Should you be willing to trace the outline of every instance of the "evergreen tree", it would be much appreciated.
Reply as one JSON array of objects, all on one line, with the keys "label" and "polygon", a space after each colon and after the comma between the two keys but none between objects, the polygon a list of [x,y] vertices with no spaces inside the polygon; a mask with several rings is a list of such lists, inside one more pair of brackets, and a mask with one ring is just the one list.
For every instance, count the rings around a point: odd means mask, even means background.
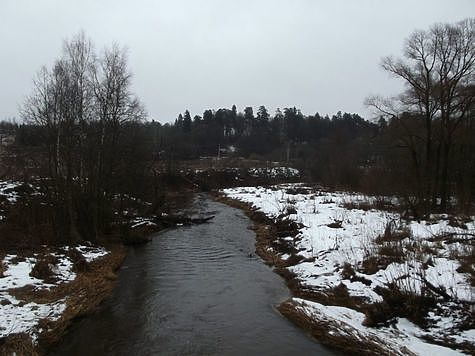
[{"label": "evergreen tree", "polygon": [[255,117],[254,116],[252,107],[246,107],[244,110],[244,114],[245,130],[244,134],[246,135],[250,135],[252,131],[252,129],[254,122]]},{"label": "evergreen tree", "polygon": [[186,110],[184,114],[183,121],[183,132],[187,133],[191,131],[191,118],[190,114],[188,110]]},{"label": "evergreen tree", "polygon": [[258,120],[262,122],[268,122],[270,117],[268,112],[265,106],[260,106],[258,110],[257,117]]},{"label": "evergreen tree", "polygon": [[175,126],[181,129],[183,129],[183,115],[180,113],[175,121]]}]

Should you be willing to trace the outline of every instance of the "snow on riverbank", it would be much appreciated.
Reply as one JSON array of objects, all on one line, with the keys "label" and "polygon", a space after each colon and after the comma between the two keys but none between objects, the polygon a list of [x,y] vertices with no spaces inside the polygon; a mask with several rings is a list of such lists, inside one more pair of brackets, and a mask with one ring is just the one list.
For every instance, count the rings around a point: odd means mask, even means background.
[{"label": "snow on riverbank", "polygon": [[292,302],[296,304],[296,309],[315,320],[328,321],[338,323],[339,328],[330,331],[342,335],[349,334],[361,340],[374,340],[380,344],[384,344],[391,350],[391,354],[398,354],[403,355],[409,353],[403,348],[407,348],[411,352],[421,355],[443,356],[460,355],[460,352],[436,345],[425,342],[419,338],[420,334],[420,328],[404,318],[399,318],[394,327],[382,328],[377,329],[363,326],[365,315],[352,309],[338,306],[327,306],[298,298],[292,298]]},{"label": "snow on riverbank", "polygon": [[[91,262],[100,257],[107,255],[108,251],[100,247],[82,246],[70,247],[66,246],[47,253],[34,253],[27,256],[12,254],[5,255],[1,261],[0,276],[0,338],[17,333],[26,333],[36,340],[39,330],[39,320],[44,319],[57,320],[66,308],[66,299],[55,300],[47,303],[35,302],[22,297],[21,289],[31,288],[33,293],[38,292],[50,291],[61,284],[73,281],[76,277],[74,270],[74,263],[68,255],[73,249],[81,255],[87,263]],[[51,272],[48,281],[35,277],[34,267],[41,260],[51,262],[48,266]]]},{"label": "snow on riverbank", "polygon": [[[474,307],[475,288],[471,285],[470,267],[473,273],[473,237],[475,231],[474,217],[462,224],[452,224],[446,216],[434,217],[429,221],[404,221],[397,213],[374,209],[380,199],[353,194],[315,190],[296,184],[287,184],[269,188],[257,187],[231,188],[222,191],[227,197],[251,204],[272,219],[285,218],[301,224],[298,235],[294,237],[289,236],[281,238],[291,244],[305,260],[287,268],[295,273],[302,286],[312,291],[326,293],[336,288],[344,288],[351,297],[355,297],[367,305],[386,302],[384,290],[407,295],[432,295],[436,303],[424,318],[425,328],[421,328],[400,317],[391,319],[391,326],[376,328],[363,327],[364,314],[352,309],[346,314],[355,330],[374,333],[385,340],[393,339],[416,354],[438,353],[449,354],[456,351],[424,342],[421,337],[428,337],[457,348],[465,343],[475,347],[475,335],[469,309]],[[300,311],[336,316],[332,307],[300,300],[297,304],[306,306]],[[391,205],[394,199],[385,199],[385,204]],[[285,260],[289,255],[281,254],[281,258]]]}]

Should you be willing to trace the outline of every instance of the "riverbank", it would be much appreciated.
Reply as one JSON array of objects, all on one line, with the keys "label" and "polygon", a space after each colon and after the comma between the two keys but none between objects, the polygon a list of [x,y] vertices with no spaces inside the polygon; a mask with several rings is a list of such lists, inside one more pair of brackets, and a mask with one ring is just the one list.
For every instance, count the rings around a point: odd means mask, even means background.
[{"label": "riverbank", "polygon": [[207,194],[197,194],[189,211],[195,216],[215,216],[209,223],[189,225],[163,231],[149,244],[129,250],[112,294],[97,313],[74,324],[59,345],[51,350],[51,355],[197,355],[266,355],[285,356],[293,354],[310,355],[334,355],[276,312],[274,305],[290,297],[283,280],[264,265],[259,257],[255,255],[255,234],[246,228],[252,223],[242,211],[211,200]]},{"label": "riverbank", "polygon": [[125,248],[120,244],[113,244],[106,247],[83,245],[56,247],[43,247],[20,253],[8,253],[2,256],[0,279],[0,304],[2,305],[0,323],[0,355],[41,355],[62,337],[70,324],[77,319],[93,313],[104,299],[109,296],[114,286],[117,271],[125,256]]},{"label": "riverbank", "polygon": [[431,221],[403,221],[391,207],[393,198],[384,200],[354,194],[326,191],[296,184],[275,186],[270,188],[256,187],[225,189],[220,200],[244,210],[254,222],[257,253],[281,275],[285,278],[293,296],[279,307],[280,312],[308,331],[321,342],[349,353],[381,354],[387,353],[405,355],[433,353],[447,355],[473,352],[475,341],[473,321],[473,271],[471,266],[472,236],[475,225],[472,218],[461,222],[447,216],[434,216]]},{"label": "riverbank", "polygon": [[61,245],[55,242],[52,226],[45,224],[36,229],[27,225],[32,232],[25,233],[22,226],[10,218],[21,215],[22,208],[32,200],[41,204],[43,197],[37,180],[27,184],[17,181],[0,181],[0,226],[2,233],[0,247],[0,355],[24,354],[28,355],[43,354],[49,350],[52,345],[59,342],[73,321],[95,312],[103,301],[111,295],[115,284],[116,272],[126,255],[127,245],[140,245],[151,241],[151,236],[164,229],[177,226],[202,222],[183,215],[174,214],[188,206],[193,195],[191,189],[169,189],[164,196],[167,205],[153,215],[144,209],[152,204],[129,195],[120,196],[122,210],[117,211],[117,219],[110,234],[99,236],[96,244],[85,241],[81,244],[71,244]]}]

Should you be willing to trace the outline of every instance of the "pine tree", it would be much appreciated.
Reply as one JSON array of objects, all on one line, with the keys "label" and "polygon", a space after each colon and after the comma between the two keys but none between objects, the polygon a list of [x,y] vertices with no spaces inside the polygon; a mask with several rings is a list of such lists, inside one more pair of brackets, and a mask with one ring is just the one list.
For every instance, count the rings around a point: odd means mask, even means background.
[{"label": "pine tree", "polygon": [[192,122],[190,114],[188,110],[186,110],[184,114],[183,121],[183,132],[187,133],[191,131],[191,122]]}]

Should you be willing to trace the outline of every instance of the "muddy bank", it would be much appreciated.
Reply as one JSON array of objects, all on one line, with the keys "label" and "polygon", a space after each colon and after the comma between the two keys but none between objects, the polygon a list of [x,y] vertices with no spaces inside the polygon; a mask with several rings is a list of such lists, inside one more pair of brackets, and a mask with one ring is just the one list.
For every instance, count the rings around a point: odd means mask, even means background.
[{"label": "muddy bank", "polygon": [[13,333],[0,339],[0,355],[43,355],[62,338],[68,328],[75,320],[94,313],[105,299],[110,296],[115,284],[116,272],[125,258],[126,250],[122,244],[106,245],[107,254],[87,263],[76,254],[76,261],[73,256],[68,256],[72,261],[76,275],[73,281],[56,284],[51,288],[37,290],[33,285],[26,285],[21,288],[12,289],[8,292],[23,304],[34,303],[41,305],[48,303],[57,303],[63,301],[64,309],[57,318],[44,318],[40,320],[35,328],[39,331],[35,334],[36,342],[27,332]]},{"label": "muddy bank", "polygon": [[[10,355],[14,353],[24,355],[43,355],[62,340],[71,325],[81,318],[92,315],[100,308],[102,303],[111,296],[116,283],[117,271],[122,265],[130,245],[140,245],[150,242],[153,235],[163,230],[179,226],[205,223],[213,218],[192,218],[184,214],[176,214],[188,208],[194,193],[186,188],[181,191],[172,190],[167,193],[168,205],[163,207],[166,212],[148,217],[131,217],[132,222],[118,227],[109,235],[101,236],[98,248],[108,251],[106,255],[88,262],[70,246],[56,247],[52,245],[37,245],[26,248],[14,246],[0,250],[0,279],[6,267],[1,263],[4,256],[14,256],[14,261],[24,261],[33,267],[31,272],[25,274],[26,279],[35,278],[43,284],[49,283],[50,287],[40,286],[36,283],[14,285],[3,291],[12,297],[13,303],[0,295],[0,304],[8,302],[11,312],[5,311],[5,319],[12,319],[17,312],[14,308],[34,303],[36,308],[51,305],[61,306],[54,315],[50,314],[40,320],[36,317],[36,323],[25,329],[12,331],[8,326],[0,336],[0,355]],[[63,262],[69,265],[70,280],[58,280],[52,270],[58,269]],[[62,256],[63,260],[58,260],[57,256]]]},{"label": "muddy bank", "polygon": [[[263,213],[248,203],[229,198],[217,192],[213,197],[218,201],[242,210],[253,222],[252,230],[256,233],[256,253],[270,266],[274,266],[274,272],[283,277],[293,297],[280,304],[277,308],[279,312],[299,327],[306,331],[321,343],[331,348],[353,355],[378,355],[391,353],[397,355],[414,355],[409,350],[398,348],[390,351],[384,341],[375,337],[370,338],[350,332],[335,333],[331,330],[345,330],[348,326],[326,318],[309,317],[299,306],[293,298],[299,298],[324,304],[334,304],[351,307],[358,310],[364,310],[364,303],[358,298],[349,296],[345,289],[336,288],[328,290],[324,293],[309,289],[302,285],[294,273],[286,268],[304,260],[302,258],[291,244],[287,244],[278,238],[284,236],[296,236],[299,226],[283,219],[272,220]],[[283,255],[291,256],[283,260]]]},{"label": "muddy bank", "polygon": [[[467,264],[473,260],[471,236],[475,230],[475,217],[464,218],[464,225],[452,223],[461,220],[460,216],[434,215],[422,221],[404,219],[397,210],[384,211],[385,202],[397,207],[398,201],[393,197],[375,197],[346,192],[333,192],[303,184],[281,184],[283,185],[233,188],[221,190],[226,196],[252,205],[241,205],[257,223],[254,228],[264,246],[258,249],[266,260],[272,262],[277,272],[284,276],[293,294],[282,311],[301,325],[311,320],[322,327],[323,335],[310,325],[306,328],[321,339],[327,337],[334,340],[336,335],[343,340],[337,344],[348,352],[360,352],[361,342],[383,347],[388,353],[400,355],[415,354],[431,354],[458,355],[464,352],[472,355],[475,343],[473,316],[473,276]],[[455,242],[445,238],[454,235],[461,237]],[[353,340],[355,350],[348,349],[348,340]],[[378,353],[378,349],[372,348],[364,352]],[[256,209],[266,215],[268,219],[256,213]]]},{"label": "muddy bank", "polygon": [[[305,260],[298,255],[298,251],[291,245],[279,240],[279,236],[294,236],[298,234],[299,225],[289,221],[283,220],[276,222],[269,218],[263,213],[255,208],[251,204],[229,198],[221,194],[217,193],[213,197],[218,201],[233,207],[243,210],[253,223],[251,229],[255,232],[256,238],[256,252],[264,261],[267,265],[275,267],[274,271],[284,278],[293,295],[315,301],[321,301],[329,296],[307,290],[300,284],[295,275],[285,268]],[[289,254],[290,258],[282,259],[282,254]]]}]

